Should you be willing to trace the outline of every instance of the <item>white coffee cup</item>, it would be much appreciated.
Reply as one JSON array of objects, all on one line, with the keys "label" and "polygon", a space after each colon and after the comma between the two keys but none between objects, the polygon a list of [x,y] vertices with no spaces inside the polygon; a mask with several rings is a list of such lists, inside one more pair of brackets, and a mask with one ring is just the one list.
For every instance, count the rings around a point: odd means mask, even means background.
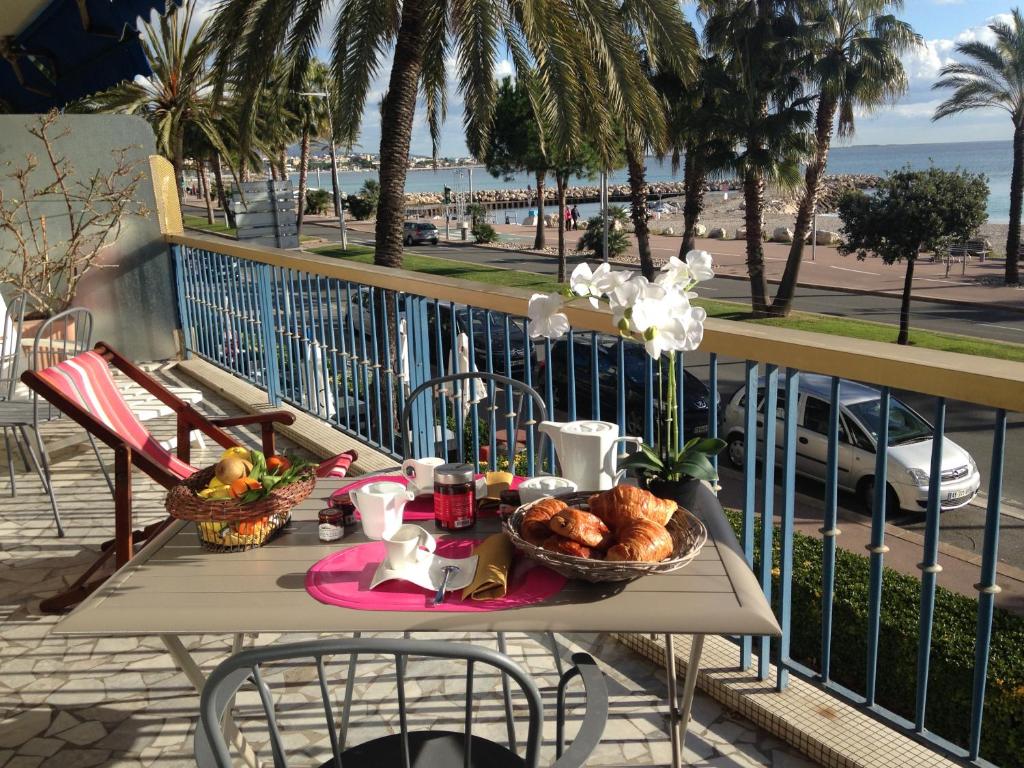
[{"label": "white coffee cup", "polygon": [[402,524],[404,506],[416,496],[399,482],[382,481],[367,484],[350,492],[350,496],[360,515],[363,532],[370,539],[380,540],[399,528]]},{"label": "white coffee cup", "polygon": [[420,526],[412,524],[404,524],[384,538],[389,566],[392,570],[400,570],[404,567],[420,562],[432,555],[436,548],[436,540],[430,533]]},{"label": "white coffee cup", "polygon": [[408,459],[401,464],[401,473],[407,480],[409,489],[417,495],[433,492],[433,478],[435,468],[445,463],[444,459],[433,457],[418,459]]},{"label": "white coffee cup", "polygon": [[554,476],[539,476],[526,479],[517,487],[522,504],[527,504],[545,497],[560,496],[572,493],[578,490],[577,485],[573,482],[565,478]]}]

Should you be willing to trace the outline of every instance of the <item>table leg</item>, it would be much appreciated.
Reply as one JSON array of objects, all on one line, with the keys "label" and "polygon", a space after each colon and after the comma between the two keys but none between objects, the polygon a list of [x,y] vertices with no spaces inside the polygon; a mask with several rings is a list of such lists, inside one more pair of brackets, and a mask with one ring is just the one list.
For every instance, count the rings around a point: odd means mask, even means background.
[{"label": "table leg", "polygon": [[[206,682],[206,676],[177,635],[162,634],[160,638],[176,665],[187,677],[197,692],[201,694]],[[252,768],[260,768],[260,763],[256,754],[234,722],[233,718],[228,713],[224,725],[224,735],[229,744],[233,745],[241,756],[244,764]],[[234,635],[232,647],[233,651],[241,648],[242,635]]]},{"label": "table leg", "polygon": [[667,695],[669,707],[669,730],[672,749],[672,768],[680,768],[682,764],[682,755],[683,743],[677,727],[679,719],[676,670],[673,635],[667,633],[664,637],[665,651],[665,660],[667,680]]},{"label": "table leg", "polygon": [[677,682],[673,635],[665,634],[665,657],[670,717],[670,735],[672,746],[672,768],[681,768],[686,734],[691,717],[697,677],[704,640],[704,635],[692,635],[689,658],[681,696],[679,695]]}]

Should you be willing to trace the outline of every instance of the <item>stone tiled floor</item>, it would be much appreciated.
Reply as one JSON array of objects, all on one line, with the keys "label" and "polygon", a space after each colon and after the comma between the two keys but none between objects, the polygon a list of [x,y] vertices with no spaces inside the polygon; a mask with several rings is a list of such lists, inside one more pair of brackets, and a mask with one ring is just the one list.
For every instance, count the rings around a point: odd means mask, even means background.
[{"label": "stone tiled floor", "polygon": [[[3,477],[0,502],[0,768],[69,768],[103,766],[191,766],[192,732],[199,698],[155,638],[64,638],[50,634],[57,619],[38,613],[38,600],[56,591],[86,566],[111,531],[112,502],[92,452],[67,447],[79,431],[67,422],[47,426],[44,434],[48,444],[60,447],[55,453],[57,489],[68,537],[56,539],[47,501],[35,477],[19,466],[17,498],[10,497]],[[666,765],[671,757],[666,728],[663,673],[607,636],[559,636],[563,653],[583,648],[597,656],[607,676],[611,698],[611,716],[603,742],[589,765]],[[694,766],[812,766],[804,757],[698,694],[686,755]],[[317,764],[325,758],[327,739],[322,723],[318,689],[307,684],[309,677],[282,673],[271,677],[295,765]],[[461,674],[438,662],[417,661],[410,666],[410,708],[416,724],[457,725],[461,716]],[[391,728],[395,722],[394,683],[381,661],[361,664],[350,744],[357,743]],[[538,677],[552,712],[555,677],[551,655],[531,636],[511,635],[509,653]],[[137,522],[144,524],[162,517],[163,490],[139,474],[134,485]],[[505,732],[499,696],[481,697],[474,732],[500,739]],[[228,638],[205,636],[185,639],[206,670],[228,653]],[[147,423],[159,438],[173,435],[173,421],[165,417]],[[553,723],[546,724],[542,764],[553,760]],[[254,696],[241,696],[237,712],[243,725],[253,712]],[[499,689],[494,676],[478,681],[478,694]],[[213,450],[193,453],[194,463],[203,464],[217,458]],[[202,407],[211,412],[223,411],[222,404],[208,395]],[[249,642],[270,643],[280,638],[264,634]],[[255,729],[251,740],[259,746],[262,738]],[[489,637],[468,638],[488,644]]]}]

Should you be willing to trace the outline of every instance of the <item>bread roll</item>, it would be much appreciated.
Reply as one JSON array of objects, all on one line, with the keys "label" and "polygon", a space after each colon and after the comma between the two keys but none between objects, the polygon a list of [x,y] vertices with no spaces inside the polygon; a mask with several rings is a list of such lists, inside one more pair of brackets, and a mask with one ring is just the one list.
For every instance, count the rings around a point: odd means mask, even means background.
[{"label": "bread roll", "polygon": [[557,513],[550,518],[548,525],[551,531],[563,537],[568,538],[592,548],[596,547],[606,549],[610,544],[610,531],[606,524],[598,517],[588,512],[573,508],[568,508]]},{"label": "bread roll", "polygon": [[606,558],[610,561],[660,562],[672,554],[674,546],[671,535],[663,525],[646,520],[636,520],[618,531],[616,544],[609,549]]},{"label": "bread roll", "polygon": [[571,539],[564,538],[556,534],[551,534],[544,542],[542,546],[545,550],[578,557],[590,559],[593,555],[591,548]]},{"label": "bread roll", "polygon": [[614,533],[619,534],[619,530],[633,521],[646,520],[665,526],[679,507],[676,502],[659,498],[647,491],[633,486],[619,485],[612,489],[591,496],[588,500],[589,511],[604,521]]},{"label": "bread roll", "polygon": [[525,541],[540,547],[552,533],[548,525],[550,518],[557,513],[567,508],[566,503],[555,498],[540,500],[524,513],[520,527],[520,534]]}]

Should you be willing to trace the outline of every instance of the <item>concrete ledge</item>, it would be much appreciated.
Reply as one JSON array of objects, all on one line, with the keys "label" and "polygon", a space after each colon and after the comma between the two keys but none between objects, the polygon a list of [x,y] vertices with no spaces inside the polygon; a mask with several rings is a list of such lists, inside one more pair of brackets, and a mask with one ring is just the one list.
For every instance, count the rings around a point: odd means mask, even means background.
[{"label": "concrete ledge", "polygon": [[[739,669],[737,646],[722,636],[706,636],[697,686],[721,704],[747,718],[760,728],[783,740],[827,768],[952,768],[967,764],[950,759],[888,726],[826,691],[791,674],[787,689],[780,693],[775,690],[776,667],[772,666],[769,681],[759,681],[753,671]],[[664,664],[665,648],[662,638],[653,639],[647,634],[614,634],[615,638],[632,650],[660,664]],[[674,640],[678,675],[682,680],[686,670],[690,644],[690,637],[678,636]]]},{"label": "concrete ledge", "polygon": [[175,364],[174,370],[191,378],[207,389],[218,394],[233,403],[246,413],[254,413],[275,410],[282,410],[295,414],[296,420],[292,426],[278,426],[277,431],[283,436],[322,458],[328,458],[348,449],[357,449],[359,459],[352,465],[351,474],[356,475],[396,467],[396,461],[391,457],[369,447],[359,440],[343,433],[322,420],[286,404],[276,407],[269,404],[265,393],[240,378],[201,359],[194,357]]}]

